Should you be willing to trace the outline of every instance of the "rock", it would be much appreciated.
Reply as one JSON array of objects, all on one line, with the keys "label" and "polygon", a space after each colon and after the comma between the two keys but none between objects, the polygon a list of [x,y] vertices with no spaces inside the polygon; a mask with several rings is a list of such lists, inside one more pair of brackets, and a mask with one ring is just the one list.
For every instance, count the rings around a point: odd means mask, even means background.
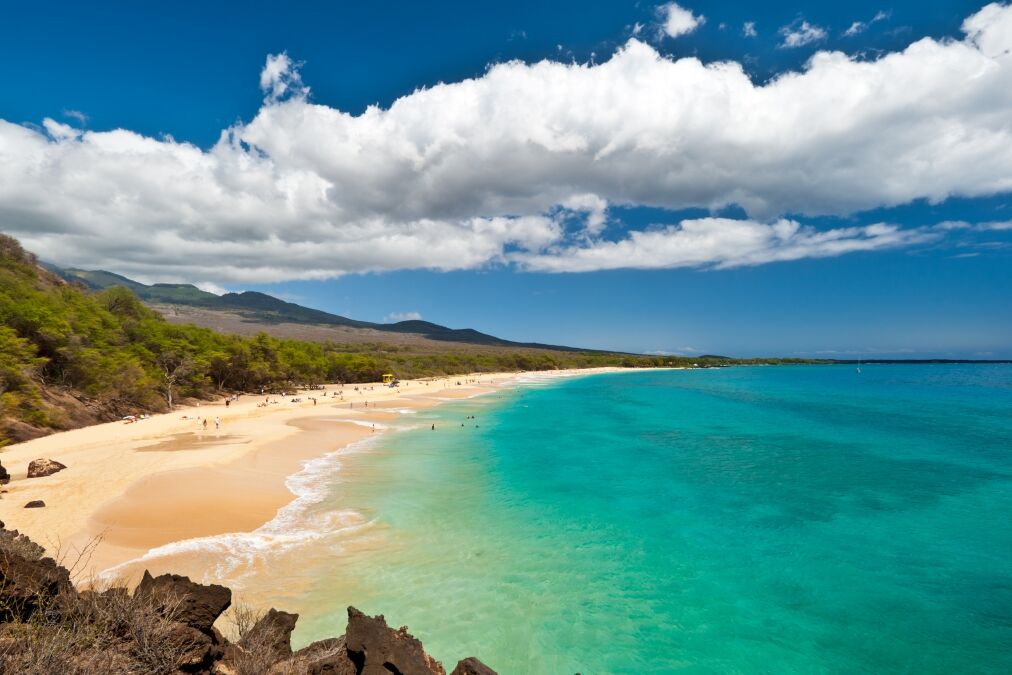
[{"label": "rock", "polygon": [[27,478],[45,477],[67,468],[64,464],[50,459],[40,459],[42,458],[31,461],[28,467]]},{"label": "rock", "polygon": [[9,474],[7,470],[0,463],[0,484],[5,484],[9,483],[11,479]]},{"label": "rock", "polygon": [[369,617],[353,607],[348,607],[349,620],[346,636],[346,647],[349,657],[356,667],[356,672],[360,675],[388,675],[392,672],[404,675],[445,675],[445,671],[440,663],[425,653],[420,642],[407,632],[406,626],[396,630],[387,626],[384,616]]},{"label": "rock", "polygon": [[475,657],[468,657],[458,662],[451,675],[498,675],[497,672],[487,666]]},{"label": "rock", "polygon": [[154,577],[146,570],[143,577],[135,592],[134,597],[150,599],[158,610],[169,618],[198,630],[209,636],[213,636],[213,624],[218,618],[231,604],[231,590],[219,585],[204,585],[193,582],[187,577],[169,574]]},{"label": "rock", "polygon": [[182,671],[190,673],[205,673],[210,672],[215,662],[222,656],[222,651],[213,637],[197,629],[182,623],[174,622],[167,625],[165,632],[158,636],[160,640],[159,648],[171,656],[177,668]]},{"label": "rock", "polygon": [[25,504],[24,508],[41,508],[47,506],[43,500],[32,500]]},{"label": "rock", "polygon": [[15,551],[5,549],[0,556],[0,621],[16,620],[27,621],[38,611],[47,612],[52,609],[61,596],[72,596],[74,592],[69,573],[66,569],[60,566],[51,558],[31,558],[21,555]]},{"label": "rock", "polygon": [[237,645],[243,649],[249,651],[255,651],[263,661],[272,664],[292,656],[290,641],[291,635],[298,619],[298,615],[277,610],[272,608],[254,625]]},{"label": "rock", "polygon": [[297,672],[309,675],[357,675],[358,671],[348,654],[344,637],[337,639],[328,639],[315,642],[293,654],[292,658],[277,665],[276,669],[281,673]]}]

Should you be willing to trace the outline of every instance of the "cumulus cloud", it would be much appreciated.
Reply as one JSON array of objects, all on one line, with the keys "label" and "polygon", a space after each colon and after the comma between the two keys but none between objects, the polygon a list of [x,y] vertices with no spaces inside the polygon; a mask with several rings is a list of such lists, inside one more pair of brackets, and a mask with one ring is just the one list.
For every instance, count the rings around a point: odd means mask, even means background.
[{"label": "cumulus cloud", "polygon": [[826,30],[818,25],[808,23],[808,21],[800,19],[780,28],[779,33],[783,36],[783,40],[780,46],[786,48],[796,48],[824,40],[827,36]]},{"label": "cumulus cloud", "polygon": [[260,76],[260,87],[268,102],[277,102],[288,96],[304,100],[308,95],[310,90],[302,82],[297,63],[293,62],[286,52],[274,55],[268,55]]},{"label": "cumulus cloud", "polygon": [[746,37],[756,37],[757,35],[756,25],[754,21],[748,21],[743,24],[742,34]]},{"label": "cumulus cloud", "polygon": [[411,311],[409,312],[394,312],[389,314],[384,318],[384,322],[391,323],[413,320],[422,320],[422,315],[416,311]]},{"label": "cumulus cloud", "polygon": [[699,26],[705,23],[705,17],[701,15],[694,15],[691,10],[682,7],[676,3],[671,2],[659,7],[660,25],[663,34],[673,38],[693,32]]},{"label": "cumulus cloud", "polygon": [[[601,64],[511,62],[494,65],[482,77],[420,89],[384,108],[370,107],[357,116],[313,101],[295,63],[285,53],[268,57],[260,79],[265,101],[253,119],[223,130],[218,142],[206,149],[167,137],[153,138],[123,129],[95,132],[48,119],[40,127],[0,121],[0,226],[50,261],[164,281],[204,280],[217,284],[327,278],[347,273],[415,268],[454,270],[501,264],[533,269],[590,269],[620,265],[617,253],[628,252],[627,266],[699,265],[717,267],[903,245],[919,240],[902,230],[817,230],[805,227],[806,216],[845,215],[922,200],[993,195],[1012,192],[1012,7],[991,4],[964,21],[964,40],[925,39],[871,61],[836,52],[816,52],[803,68],[756,86],[738,63],[669,58],[634,38]],[[739,204],[748,219],[707,219],[628,234],[616,242],[608,208],[633,206],[718,209]]]}]

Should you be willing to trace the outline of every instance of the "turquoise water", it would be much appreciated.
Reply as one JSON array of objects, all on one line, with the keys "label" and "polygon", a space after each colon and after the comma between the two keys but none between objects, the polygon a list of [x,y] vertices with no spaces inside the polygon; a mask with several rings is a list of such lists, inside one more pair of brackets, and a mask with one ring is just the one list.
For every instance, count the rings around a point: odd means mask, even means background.
[{"label": "turquoise water", "polygon": [[445,406],[413,417],[420,429],[387,435],[376,447],[348,458],[317,510],[358,509],[372,524],[325,555],[307,556],[299,575],[314,581],[299,592],[304,609],[296,639],[303,642],[341,632],[347,604],[386,615],[393,625],[407,624],[433,654],[451,667],[457,658],[475,653],[502,673],[1012,673],[1012,366],[865,365],[861,374],[846,366],[767,367],[634,373],[585,377]]}]

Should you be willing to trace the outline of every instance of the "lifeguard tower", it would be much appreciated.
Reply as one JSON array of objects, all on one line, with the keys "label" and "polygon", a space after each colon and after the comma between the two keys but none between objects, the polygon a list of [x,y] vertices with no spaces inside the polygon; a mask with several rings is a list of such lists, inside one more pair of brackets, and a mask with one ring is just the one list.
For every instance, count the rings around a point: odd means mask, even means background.
[{"label": "lifeguard tower", "polygon": [[391,373],[387,373],[382,375],[384,385],[385,384],[391,384],[395,379],[395,375]]}]

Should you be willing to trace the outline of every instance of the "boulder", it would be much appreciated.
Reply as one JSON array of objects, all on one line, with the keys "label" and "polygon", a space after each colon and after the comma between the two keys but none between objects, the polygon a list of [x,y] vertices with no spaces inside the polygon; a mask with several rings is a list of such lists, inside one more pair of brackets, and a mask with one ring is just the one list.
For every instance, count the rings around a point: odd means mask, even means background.
[{"label": "boulder", "polygon": [[451,675],[498,675],[497,672],[487,666],[475,657],[468,657],[458,662]]},{"label": "boulder", "polygon": [[5,484],[9,483],[11,479],[8,471],[0,463],[0,484]]},{"label": "boulder", "polygon": [[135,592],[134,597],[149,599],[159,611],[168,618],[196,629],[209,636],[214,636],[213,625],[218,618],[231,604],[231,590],[219,585],[204,585],[193,582],[187,577],[178,575],[165,574],[155,578],[146,570],[143,577]]},{"label": "boulder", "polygon": [[292,658],[275,666],[279,673],[299,672],[309,675],[357,675],[358,671],[355,665],[349,657],[346,647],[345,637],[335,639],[328,639],[315,642],[293,654]]},{"label": "boulder", "polygon": [[217,660],[221,659],[222,651],[214,637],[183,623],[174,622],[167,625],[164,632],[157,636],[160,643],[157,648],[171,656],[177,669],[187,673],[209,673]]},{"label": "boulder", "polygon": [[292,656],[290,641],[291,635],[298,619],[298,615],[277,610],[272,608],[259,620],[239,642],[238,646],[244,650],[256,652],[266,663],[275,663]]},{"label": "boulder", "polygon": [[32,478],[43,477],[51,475],[67,468],[64,464],[50,459],[43,459],[42,458],[31,461],[28,467],[27,477]]},{"label": "boulder", "polygon": [[71,596],[74,592],[68,570],[59,565],[51,558],[38,558],[26,557],[15,551],[5,549],[0,556],[0,621],[22,620],[27,622],[37,611],[46,612],[52,609],[61,596]]},{"label": "boulder", "polygon": [[42,500],[32,500],[25,504],[24,508],[42,508],[46,506],[45,502]]},{"label": "boulder", "polygon": [[445,675],[445,671],[441,664],[426,653],[418,640],[408,633],[406,627],[395,630],[387,626],[384,616],[369,617],[353,607],[348,607],[349,620],[346,636],[346,647],[349,657],[355,665],[358,675],[388,675],[392,672],[404,675]]}]

